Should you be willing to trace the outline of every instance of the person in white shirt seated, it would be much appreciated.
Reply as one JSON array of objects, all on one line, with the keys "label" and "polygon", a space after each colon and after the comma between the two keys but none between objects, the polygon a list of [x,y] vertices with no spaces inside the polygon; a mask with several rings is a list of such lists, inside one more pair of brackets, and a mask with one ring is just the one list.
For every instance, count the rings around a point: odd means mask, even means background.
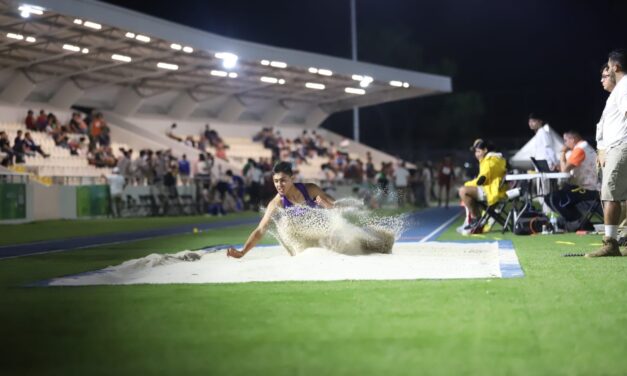
[{"label": "person in white shirt seated", "polygon": [[600,186],[596,169],[596,163],[597,155],[594,149],[581,136],[577,131],[567,131],[563,136],[565,145],[560,154],[560,172],[569,172],[573,175],[570,180],[564,187],[545,196],[545,201],[553,211],[559,213],[564,222],[564,226],[567,231],[575,231],[581,228],[592,230],[592,225],[588,223],[581,223],[582,213],[577,209],[577,205],[582,202],[592,202],[600,200],[599,192]]}]

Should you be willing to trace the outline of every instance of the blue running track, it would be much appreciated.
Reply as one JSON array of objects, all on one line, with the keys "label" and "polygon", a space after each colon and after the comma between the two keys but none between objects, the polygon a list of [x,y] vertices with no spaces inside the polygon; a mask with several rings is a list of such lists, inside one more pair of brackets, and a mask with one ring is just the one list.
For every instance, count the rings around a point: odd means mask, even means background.
[{"label": "blue running track", "polygon": [[[124,233],[55,240],[4,246],[0,246],[0,259],[41,254],[100,246],[104,245],[148,239],[165,236],[179,235],[192,232],[195,227],[202,231],[242,225],[250,225],[255,224],[260,220],[257,218],[227,221],[218,223],[202,223],[178,226],[169,228],[163,228]],[[434,240],[463,212],[459,207],[449,209],[441,208],[430,208],[409,215],[409,225],[399,241],[418,242]]]}]

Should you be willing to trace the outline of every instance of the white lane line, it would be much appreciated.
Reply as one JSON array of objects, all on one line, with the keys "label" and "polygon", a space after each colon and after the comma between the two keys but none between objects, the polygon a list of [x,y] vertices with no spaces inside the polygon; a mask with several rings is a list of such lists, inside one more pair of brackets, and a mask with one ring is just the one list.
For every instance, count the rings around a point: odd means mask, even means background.
[{"label": "white lane line", "polygon": [[459,214],[456,214],[441,225],[422,239],[417,243],[423,243],[430,240],[433,237],[439,232],[443,229],[449,225],[461,215],[461,213],[457,213]]}]

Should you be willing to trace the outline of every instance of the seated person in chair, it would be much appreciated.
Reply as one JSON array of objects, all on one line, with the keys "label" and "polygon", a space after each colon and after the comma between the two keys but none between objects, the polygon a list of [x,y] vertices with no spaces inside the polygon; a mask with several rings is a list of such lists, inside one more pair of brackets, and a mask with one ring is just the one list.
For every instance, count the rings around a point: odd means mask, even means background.
[{"label": "seated person in chair", "polygon": [[564,221],[564,225],[567,231],[577,231],[580,227],[591,228],[591,223],[581,223],[582,219],[582,213],[575,207],[582,202],[589,202],[593,204],[599,200],[599,184],[596,171],[596,165],[597,156],[595,150],[584,140],[578,132],[574,131],[567,131],[563,136],[565,145],[560,155],[560,172],[570,172],[572,176],[567,184],[559,190],[551,193],[545,197],[545,201],[550,207],[554,211],[560,214]]},{"label": "seated person in chair", "polygon": [[477,177],[470,181],[465,182],[463,186],[459,188],[459,195],[470,216],[468,224],[463,230],[472,231],[480,231],[480,229],[476,229],[477,224],[481,215],[481,207],[478,203],[483,202],[488,206],[492,206],[501,200],[507,197],[506,193],[507,187],[502,184],[506,174],[506,162],[501,153],[494,152],[494,147],[481,139],[476,139],[471,148],[479,162],[479,172]]}]

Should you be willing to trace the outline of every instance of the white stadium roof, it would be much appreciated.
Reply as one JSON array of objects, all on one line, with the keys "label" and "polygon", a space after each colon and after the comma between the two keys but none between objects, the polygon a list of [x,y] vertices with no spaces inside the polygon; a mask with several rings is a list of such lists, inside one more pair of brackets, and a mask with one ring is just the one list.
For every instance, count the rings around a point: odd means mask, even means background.
[{"label": "white stadium roof", "polygon": [[219,118],[227,122],[253,120],[272,125],[284,123],[317,126],[331,113],[358,107],[427,95],[452,92],[450,77],[397,69],[339,58],[258,44],[224,37],[100,2],[84,0],[33,0],[27,4],[9,0],[0,0],[0,100],[9,103],[36,102],[62,108],[78,105],[114,111],[126,116],[138,113],[160,114],[180,118]]}]

